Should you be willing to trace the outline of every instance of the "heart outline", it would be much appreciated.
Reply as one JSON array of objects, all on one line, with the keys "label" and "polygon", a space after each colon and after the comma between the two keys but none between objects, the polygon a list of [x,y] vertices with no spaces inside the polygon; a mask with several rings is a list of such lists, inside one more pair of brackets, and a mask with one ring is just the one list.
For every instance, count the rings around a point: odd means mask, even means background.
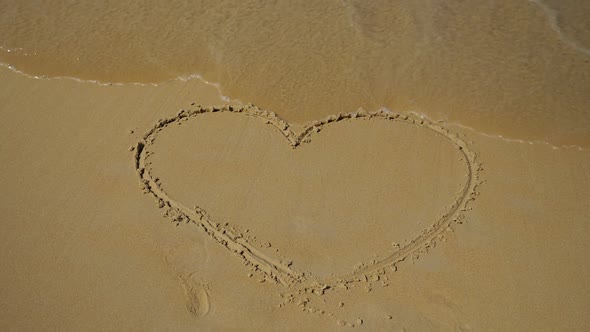
[{"label": "heart outline", "polygon": [[[395,113],[383,110],[372,112],[361,110],[351,113],[341,113],[307,125],[298,133],[291,130],[289,124],[271,112],[261,110],[251,104],[244,106],[196,107],[191,110],[181,110],[176,116],[160,120],[139,140],[134,148],[134,165],[139,176],[144,193],[154,195],[160,208],[166,208],[165,215],[172,217],[177,224],[183,222],[195,224],[219,243],[242,258],[245,263],[264,273],[267,278],[288,287],[297,285],[321,291],[341,283],[360,281],[368,275],[378,273],[388,267],[395,268],[395,264],[404,260],[410,256],[426,252],[437,243],[442,233],[455,222],[461,223],[465,212],[470,209],[467,205],[478,195],[477,188],[482,182],[479,177],[481,167],[476,154],[468,148],[467,143],[440,125],[412,115]],[[156,177],[152,176],[147,159],[151,153],[146,149],[154,143],[158,135],[170,124],[187,120],[202,113],[231,112],[259,118],[276,128],[289,142],[293,149],[310,141],[310,137],[328,125],[347,119],[363,119],[374,118],[400,122],[412,125],[417,125],[435,132],[450,141],[459,151],[467,170],[467,180],[458,197],[441,217],[420,232],[418,236],[385,258],[365,264],[350,272],[336,277],[318,278],[307,272],[299,271],[291,268],[291,263],[262,253],[240,234],[233,233],[227,228],[212,220],[205,210],[197,206],[192,210],[167,195],[159,185]]]}]

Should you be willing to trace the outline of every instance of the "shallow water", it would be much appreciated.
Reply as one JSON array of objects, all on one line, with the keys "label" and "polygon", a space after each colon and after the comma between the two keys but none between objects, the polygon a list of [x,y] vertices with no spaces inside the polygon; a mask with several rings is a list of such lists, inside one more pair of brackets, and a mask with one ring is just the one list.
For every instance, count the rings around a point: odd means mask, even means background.
[{"label": "shallow water", "polygon": [[590,146],[590,22],[590,2],[581,0],[483,1],[353,1],[189,1],[164,4],[159,1],[80,1],[74,2],[5,0],[0,3],[0,61],[26,73],[56,77],[73,77],[104,82],[155,83],[196,74],[219,84],[225,95],[271,110],[291,121],[312,120],[320,116],[360,108],[372,109],[383,107],[396,110],[423,113],[431,118],[460,123],[484,133],[531,141],[544,141],[556,145]]}]

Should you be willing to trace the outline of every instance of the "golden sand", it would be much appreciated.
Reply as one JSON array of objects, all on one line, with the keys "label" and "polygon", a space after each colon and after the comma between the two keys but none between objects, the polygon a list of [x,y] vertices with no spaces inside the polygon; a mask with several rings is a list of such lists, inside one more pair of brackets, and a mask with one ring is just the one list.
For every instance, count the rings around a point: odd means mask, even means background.
[{"label": "golden sand", "polygon": [[224,94],[275,112],[290,122],[311,121],[337,112],[354,112],[359,106],[371,111],[383,107],[400,112],[413,111],[427,115],[431,119],[461,124],[489,134],[530,141],[545,141],[557,146],[568,145],[590,146],[588,111],[590,79],[590,43],[587,23],[590,12],[589,2],[576,0],[494,1],[469,2],[457,1],[378,1],[336,0],[312,2],[222,1],[177,2],[173,4],[160,1],[78,1],[73,3],[8,0],[0,3],[0,61],[31,74],[55,77],[66,76],[105,82],[143,82],[155,83],[198,74],[213,82],[219,82]]},{"label": "golden sand", "polygon": [[[14,65],[14,70],[0,67],[0,143],[2,200],[0,204],[0,329],[5,330],[187,330],[329,330],[357,329],[371,331],[590,330],[590,265],[590,222],[590,151],[500,138],[499,133],[515,138],[588,146],[588,42],[583,3],[550,1],[502,2],[478,6],[456,2],[442,3],[361,4],[352,1],[281,7],[245,2],[231,8],[220,3],[197,6],[78,3],[67,7],[4,2],[0,6],[1,60]],[[97,84],[79,79],[128,82],[159,82],[155,84]],[[213,86],[198,78],[174,79],[195,72],[221,84]],[[30,75],[73,76],[79,78],[34,78]],[[126,40],[124,27],[140,38]]]},{"label": "golden sand", "polygon": [[[340,324],[380,330],[398,329],[552,329],[556,327],[583,330],[590,326],[584,314],[589,295],[585,284],[590,274],[586,262],[590,249],[587,243],[589,207],[579,198],[588,196],[590,153],[573,149],[556,149],[488,137],[457,127],[445,126],[452,134],[430,134],[418,118],[399,122],[394,113],[378,113],[376,118],[349,119],[349,114],[325,119],[330,123],[295,150],[288,146],[291,133],[305,132],[305,124],[286,124],[267,112],[251,116],[221,112],[191,114],[199,108],[190,104],[196,100],[208,105],[222,104],[214,88],[195,81],[166,83],[160,86],[100,86],[68,80],[35,80],[3,69],[1,101],[4,118],[0,132],[4,169],[0,177],[3,190],[2,263],[2,326],[15,329],[265,329],[336,329]],[[158,201],[143,192],[135,161],[136,151],[130,151],[160,119],[175,120],[162,128],[150,149],[149,162],[163,189],[191,210],[197,204],[211,219],[190,216],[171,223],[172,213],[163,218]],[[480,177],[484,182],[462,218],[432,236],[437,240],[414,246],[410,240],[436,221],[427,217],[443,215],[464,182],[465,160],[455,142],[455,133],[483,166]],[[231,246],[230,227],[241,230],[244,245],[233,252],[250,247],[302,273],[304,281],[286,285],[273,281],[273,274],[226,249]],[[320,247],[322,234],[289,232],[306,217],[321,224],[338,247]],[[350,172],[358,170],[363,179],[376,175],[387,187],[379,191],[379,181],[368,187],[356,183]],[[319,183],[323,168],[330,186],[322,187],[295,179],[320,173]],[[370,143],[376,151],[385,151],[377,162],[353,146]],[[312,161],[298,170],[288,166],[300,152]],[[349,209],[360,201],[374,209],[390,199],[392,205],[375,210]],[[309,236],[305,249],[314,254],[306,256],[294,235]],[[328,217],[352,213],[355,218],[353,227],[343,220]],[[242,165],[235,159],[246,154],[257,157]],[[232,196],[234,187],[239,195],[250,186],[255,189],[248,196]],[[385,257],[386,268],[370,268]],[[335,150],[332,163],[320,157]],[[347,192],[330,192],[331,186],[343,186]],[[386,253],[403,252],[388,262]],[[265,191],[268,202],[254,202]],[[346,229],[336,237],[333,225]],[[220,223],[207,231],[204,222]],[[238,182],[219,188],[224,180]],[[241,213],[250,218],[233,218]],[[239,199],[253,199],[241,205]],[[226,238],[215,237],[224,231]]]}]

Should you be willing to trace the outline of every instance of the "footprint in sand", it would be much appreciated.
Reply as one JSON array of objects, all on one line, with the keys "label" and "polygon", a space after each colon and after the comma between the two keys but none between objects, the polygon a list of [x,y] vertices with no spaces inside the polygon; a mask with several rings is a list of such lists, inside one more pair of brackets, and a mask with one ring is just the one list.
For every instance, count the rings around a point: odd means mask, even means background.
[{"label": "footprint in sand", "polygon": [[185,276],[180,276],[181,284],[185,292],[186,300],[186,307],[189,312],[194,316],[200,318],[206,316],[210,310],[209,293],[207,285],[200,281],[196,280],[194,274],[192,274],[187,277]]}]

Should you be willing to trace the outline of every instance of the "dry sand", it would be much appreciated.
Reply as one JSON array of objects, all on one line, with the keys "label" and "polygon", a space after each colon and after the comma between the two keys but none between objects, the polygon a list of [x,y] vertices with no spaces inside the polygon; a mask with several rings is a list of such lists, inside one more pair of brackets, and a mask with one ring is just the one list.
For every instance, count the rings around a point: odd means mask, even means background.
[{"label": "dry sand", "polygon": [[0,246],[0,327],[8,330],[336,330],[346,326],[368,330],[590,330],[590,275],[589,258],[590,208],[585,201],[590,194],[590,151],[508,141],[483,135],[467,129],[386,112],[333,114],[334,110],[317,110],[315,123],[289,122],[289,113],[276,115],[248,105],[216,108],[195,105],[224,105],[216,89],[197,80],[169,82],[158,86],[123,85],[103,86],[66,79],[35,79],[0,68],[1,153],[3,166],[0,179],[2,189]]}]

